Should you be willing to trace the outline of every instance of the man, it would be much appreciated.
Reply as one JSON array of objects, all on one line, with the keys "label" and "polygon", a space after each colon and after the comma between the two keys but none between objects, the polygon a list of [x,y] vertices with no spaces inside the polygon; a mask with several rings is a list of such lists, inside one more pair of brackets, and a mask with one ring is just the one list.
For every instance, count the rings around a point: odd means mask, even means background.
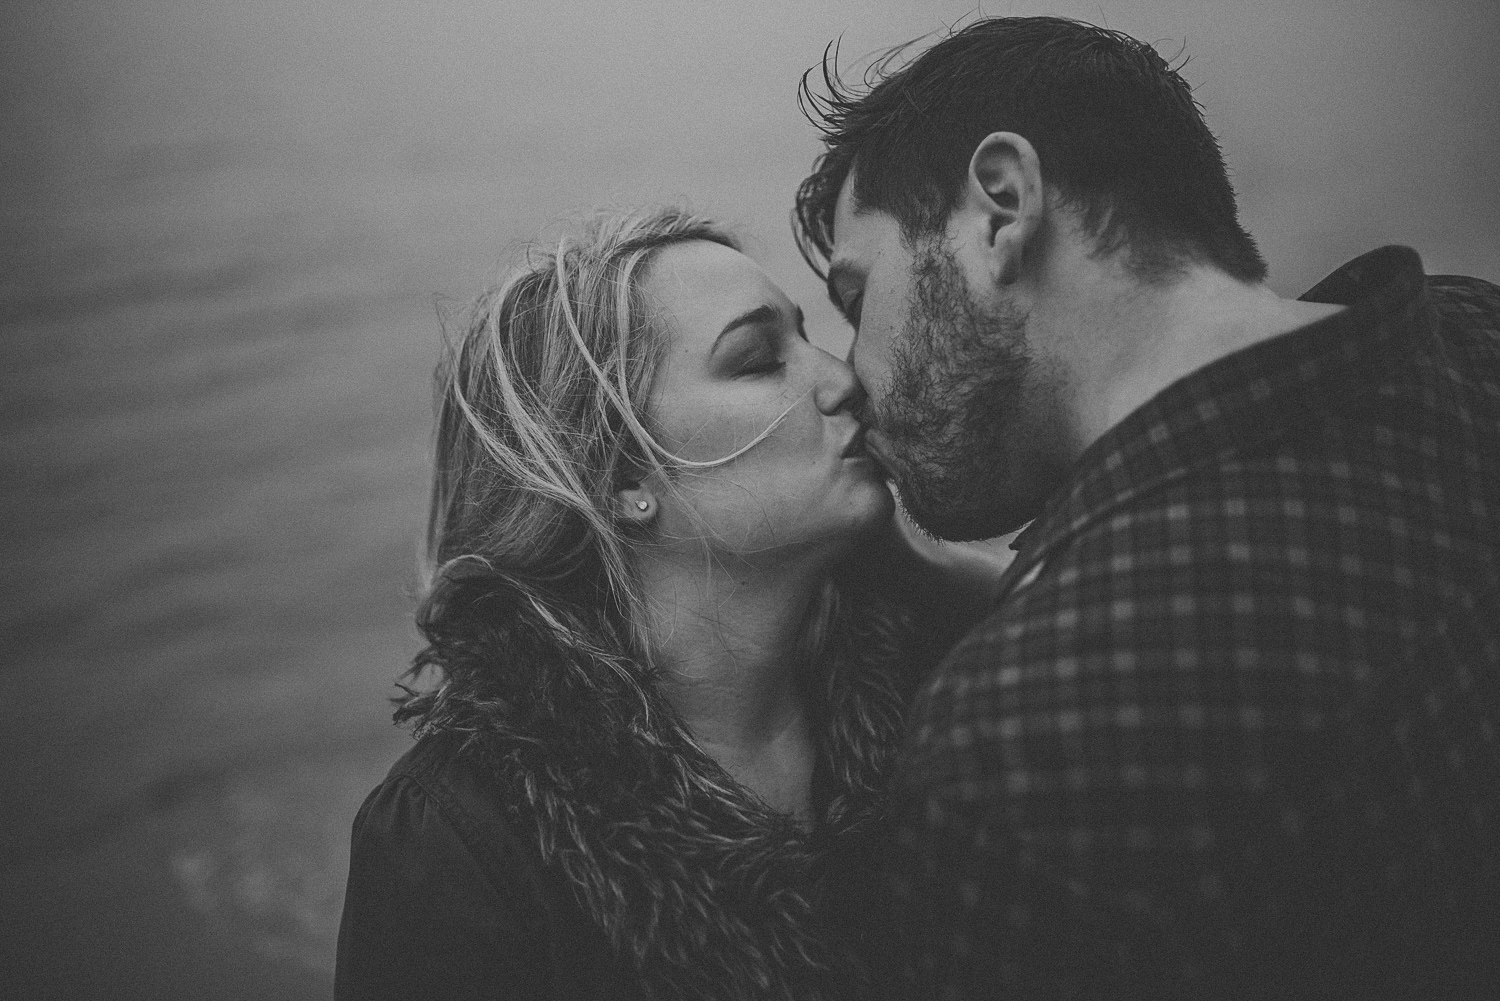
[{"label": "man", "polygon": [[1352,261],[1295,302],[1268,290],[1263,260],[1239,221],[1222,158],[1187,85],[1149,45],[1092,26],[1048,17],[982,20],[952,35],[863,93],[848,93],[829,72],[830,96],[812,99],[828,148],[798,193],[797,222],[804,251],[857,331],[851,360],[870,393],[868,447],[889,470],[910,516],[934,535],[953,540],[998,536],[1028,522],[992,613],[956,647],[918,697],[897,790],[896,891],[904,926],[897,943],[916,997],[1242,997],[1497,996],[1500,929],[1500,289],[1469,277],[1426,277],[1413,250],[1388,246]]}]

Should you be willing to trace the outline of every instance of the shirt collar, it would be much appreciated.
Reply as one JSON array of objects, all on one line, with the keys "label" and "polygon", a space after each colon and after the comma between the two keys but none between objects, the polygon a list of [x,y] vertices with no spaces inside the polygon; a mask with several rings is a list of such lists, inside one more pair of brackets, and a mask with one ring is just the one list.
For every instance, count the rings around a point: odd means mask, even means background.
[{"label": "shirt collar", "polygon": [[1252,446],[1294,433],[1339,395],[1359,390],[1375,377],[1394,345],[1428,326],[1422,262],[1414,250],[1390,245],[1370,252],[1341,267],[1301,297],[1304,301],[1341,304],[1350,307],[1331,316],[1225,356],[1171,384],[1092,444],[1082,455],[1069,482],[1050,499],[1043,512],[1014,543],[1019,552],[1012,569],[1017,580],[1054,544],[1106,513],[1208,461],[1223,460]]}]

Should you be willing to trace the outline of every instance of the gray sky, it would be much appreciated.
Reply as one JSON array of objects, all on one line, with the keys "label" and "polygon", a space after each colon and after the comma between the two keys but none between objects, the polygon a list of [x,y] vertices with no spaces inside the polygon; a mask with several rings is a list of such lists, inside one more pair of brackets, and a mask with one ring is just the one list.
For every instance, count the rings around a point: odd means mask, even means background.
[{"label": "gray sky", "polygon": [[[0,172],[34,214],[87,197],[103,161],[134,149],[143,170],[152,170],[151,144],[216,143],[229,133],[262,145],[296,145],[313,172],[346,167],[372,179],[365,200],[381,200],[380,171],[428,171],[448,185],[454,218],[452,252],[409,262],[413,285],[466,294],[494,261],[494,251],[569,212],[598,203],[680,199],[747,227],[763,261],[809,307],[822,298],[790,248],[786,216],[792,191],[817,149],[794,105],[794,84],[830,39],[842,36],[845,55],[856,57],[973,15],[969,4],[894,0],[808,4],[777,0],[756,4],[593,2],[573,3],[354,0],[110,4],[7,4],[3,48],[5,113],[20,142],[7,142]],[[1354,254],[1391,240],[1415,244],[1433,271],[1457,270],[1500,279],[1500,58],[1500,6],[1489,0],[1095,2],[994,2],[982,7],[986,14],[1060,13],[1106,24],[1190,56],[1186,70],[1229,157],[1248,226],[1264,245],[1278,290],[1296,293]],[[337,198],[359,201],[359,184],[344,181]],[[825,328],[836,320],[819,306],[814,318]]]}]

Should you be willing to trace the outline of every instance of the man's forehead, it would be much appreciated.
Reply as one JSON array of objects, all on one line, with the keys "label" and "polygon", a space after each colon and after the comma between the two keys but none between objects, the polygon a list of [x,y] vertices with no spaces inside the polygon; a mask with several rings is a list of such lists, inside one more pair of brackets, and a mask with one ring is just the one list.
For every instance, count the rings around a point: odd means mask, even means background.
[{"label": "man's forehead", "polygon": [[851,170],[842,185],[835,206],[832,235],[834,246],[834,255],[836,259],[840,245],[846,246],[853,241],[857,231],[861,228],[858,224],[867,211],[858,205],[855,195],[855,175]]},{"label": "man's forehead", "polygon": [[851,170],[845,178],[841,186],[835,205],[835,223],[846,217],[856,214],[858,208],[855,197],[855,190],[856,180],[855,173]]},{"label": "man's forehead", "polygon": [[859,205],[854,194],[855,179],[852,171],[842,186],[835,207],[829,268],[830,275],[857,267],[889,235],[899,236],[899,225],[893,216],[881,210]]}]

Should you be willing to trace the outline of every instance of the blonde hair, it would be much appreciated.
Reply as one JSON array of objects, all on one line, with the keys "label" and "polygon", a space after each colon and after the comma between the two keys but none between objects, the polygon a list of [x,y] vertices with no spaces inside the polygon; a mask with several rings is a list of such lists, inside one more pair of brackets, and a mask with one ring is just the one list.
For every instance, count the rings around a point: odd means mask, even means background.
[{"label": "blonde hair", "polygon": [[648,531],[616,516],[617,491],[654,469],[666,478],[685,469],[711,467],[732,460],[762,441],[781,419],[729,456],[690,462],[659,443],[644,405],[664,350],[663,334],[642,288],[653,254],[670,245],[703,240],[739,250],[735,238],[711,221],[674,207],[595,216],[576,237],[564,237],[553,252],[531,249],[524,264],[502,285],[480,297],[459,341],[448,348],[438,368],[436,453],[422,580],[421,622],[441,614],[445,587],[478,577],[503,578],[568,644],[594,646],[600,637],[579,634],[578,621],[563,606],[602,601],[619,615],[615,622],[638,657],[647,650],[642,599],[630,569],[629,550]]},{"label": "blonde hair", "polygon": [[[676,244],[703,240],[739,249],[723,228],[679,209],[599,216],[554,251],[533,251],[509,281],[482,297],[438,368],[436,450],[418,628],[428,643],[415,657],[394,716],[418,733],[459,736],[477,755],[518,754],[564,787],[573,781],[570,748],[601,742],[617,747],[626,774],[644,775],[665,752],[674,780],[731,832],[746,818],[720,769],[698,747],[662,692],[646,624],[650,620],[632,570],[632,547],[657,543],[652,529],[616,515],[619,489],[653,471],[672,475],[729,461],[764,438],[777,422],[729,456],[689,463],[661,446],[645,406],[666,342],[644,286],[654,252]],[[828,816],[838,823],[878,796],[893,753],[904,693],[930,659],[914,643],[913,617],[881,590],[898,577],[882,545],[857,547],[825,580],[807,611],[796,656],[811,669],[797,672],[839,792],[829,801]],[[614,913],[622,905],[617,895],[589,896],[591,911]],[[530,778],[520,792],[541,810]],[[587,877],[569,869],[573,881],[588,894]],[[544,832],[543,853],[555,851]],[[432,669],[433,684],[417,684]]]}]

